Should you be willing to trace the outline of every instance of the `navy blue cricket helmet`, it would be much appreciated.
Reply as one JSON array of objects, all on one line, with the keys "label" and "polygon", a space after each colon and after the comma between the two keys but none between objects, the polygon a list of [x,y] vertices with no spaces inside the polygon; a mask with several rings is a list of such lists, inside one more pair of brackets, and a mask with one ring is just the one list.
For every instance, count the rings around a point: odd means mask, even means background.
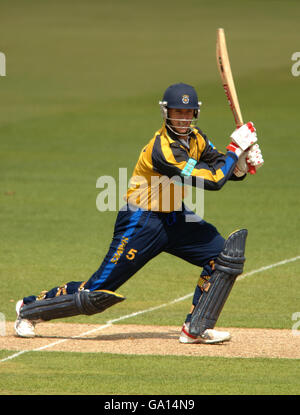
[{"label": "navy blue cricket helmet", "polygon": [[168,87],[164,94],[162,101],[166,103],[167,108],[180,108],[199,109],[199,103],[197,93],[193,86],[183,83],[178,83],[172,85]]},{"label": "navy blue cricket helmet", "polygon": [[[183,83],[177,83],[168,87],[165,92],[162,99],[159,103],[161,110],[163,118],[170,129],[176,134],[179,134],[171,128],[171,120],[168,116],[168,108],[176,108],[180,109],[184,108],[189,109],[194,109],[194,118],[195,120],[193,124],[194,125],[196,124],[198,117],[200,113],[200,108],[201,102],[198,101],[197,93],[194,87],[190,85]],[[188,134],[181,134],[184,135],[189,135],[191,131],[190,128]]]}]

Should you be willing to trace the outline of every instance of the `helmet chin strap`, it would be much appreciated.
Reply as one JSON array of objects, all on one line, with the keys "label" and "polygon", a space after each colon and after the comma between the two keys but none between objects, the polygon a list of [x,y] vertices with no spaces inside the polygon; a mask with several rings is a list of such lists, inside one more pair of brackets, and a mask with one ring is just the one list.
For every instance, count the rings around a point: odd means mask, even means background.
[{"label": "helmet chin strap", "polygon": [[180,133],[174,129],[174,126],[172,129],[172,123],[171,125],[168,121],[168,119],[166,119],[166,125],[172,132],[178,136],[182,137],[186,137],[190,135],[192,131],[192,130],[191,126],[187,127],[187,132],[185,133]]}]

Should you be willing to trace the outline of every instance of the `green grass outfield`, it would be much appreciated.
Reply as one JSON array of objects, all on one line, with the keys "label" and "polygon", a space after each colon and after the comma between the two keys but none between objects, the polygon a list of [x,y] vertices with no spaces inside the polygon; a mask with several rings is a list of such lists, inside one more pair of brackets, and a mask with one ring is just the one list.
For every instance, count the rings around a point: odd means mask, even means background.
[{"label": "green grass outfield", "polygon": [[[32,352],[22,356],[10,363],[4,363],[1,372],[2,393],[9,394],[13,393],[38,395],[43,394],[59,395],[63,394],[112,395],[201,395],[215,394],[222,395],[243,395],[256,394],[295,395],[299,394],[299,378],[297,361],[289,359],[245,359],[235,358],[231,359],[203,357],[194,358],[179,356],[125,356],[113,354],[38,352]],[[7,354],[3,351],[1,355]]]},{"label": "green grass outfield", "polygon": [[[6,54],[7,77],[0,77],[0,249],[1,311],[8,322],[15,319],[15,302],[26,295],[34,294],[72,280],[86,280],[98,267],[110,243],[116,212],[99,213],[96,208],[96,179],[104,175],[118,177],[118,169],[127,167],[129,177],[140,151],[162,124],[158,104],[168,84],[182,81],[194,85],[203,104],[198,124],[220,150],[224,151],[234,127],[233,118],[223,92],[215,58],[216,29],[224,26],[236,85],[244,118],[255,122],[265,164],[257,174],[241,183],[228,183],[220,192],[205,193],[205,219],[215,225],[224,236],[239,228],[248,228],[245,273],[300,255],[299,216],[299,153],[300,149],[299,104],[300,78],[292,75],[292,54],[300,49],[299,18],[300,6],[298,1],[184,1],[76,1],[16,1],[1,1],[0,34],[0,51]],[[270,359],[235,359],[196,357],[125,356],[104,354],[48,353],[35,351],[0,364],[0,393],[5,394],[189,394],[299,394],[298,360]],[[223,327],[293,328],[292,314],[300,311],[300,260],[248,276],[236,284],[218,322]],[[176,258],[163,254],[150,262],[119,290],[128,300],[98,316],[72,318],[64,321],[100,323],[168,302],[193,292],[200,270]],[[190,306],[191,298],[173,305],[126,320],[127,324],[181,325]],[[15,351],[4,350],[0,355],[4,359]]]}]

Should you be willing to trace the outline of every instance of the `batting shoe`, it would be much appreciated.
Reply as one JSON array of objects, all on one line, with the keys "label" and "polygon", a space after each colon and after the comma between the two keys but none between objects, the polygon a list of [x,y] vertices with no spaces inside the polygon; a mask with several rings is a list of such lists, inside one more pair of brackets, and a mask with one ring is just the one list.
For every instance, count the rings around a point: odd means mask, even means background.
[{"label": "batting shoe", "polygon": [[219,331],[212,329],[206,329],[203,333],[203,334],[199,336],[195,336],[189,333],[189,329],[190,323],[184,323],[180,336],[179,341],[181,343],[186,343],[195,344],[199,343],[210,344],[220,343],[222,342],[229,341],[231,337],[230,333],[225,331]]},{"label": "batting shoe", "polygon": [[24,305],[23,300],[19,300],[16,304],[16,307],[17,319],[14,326],[17,336],[22,337],[30,338],[31,337],[35,337],[35,326],[36,322],[28,320],[29,319],[23,319],[19,316],[21,308]]}]

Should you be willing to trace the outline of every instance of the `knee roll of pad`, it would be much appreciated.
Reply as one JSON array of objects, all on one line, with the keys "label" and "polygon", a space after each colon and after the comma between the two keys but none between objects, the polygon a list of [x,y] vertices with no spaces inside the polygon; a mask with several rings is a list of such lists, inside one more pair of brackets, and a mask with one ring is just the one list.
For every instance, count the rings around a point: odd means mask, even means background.
[{"label": "knee roll of pad", "polygon": [[245,260],[246,259],[244,255],[245,251],[245,247],[246,239],[248,232],[246,229],[242,229],[231,234],[225,242],[224,249],[219,255],[215,262],[215,269],[221,272],[231,275],[235,277],[239,275],[243,272],[243,268]]}]

